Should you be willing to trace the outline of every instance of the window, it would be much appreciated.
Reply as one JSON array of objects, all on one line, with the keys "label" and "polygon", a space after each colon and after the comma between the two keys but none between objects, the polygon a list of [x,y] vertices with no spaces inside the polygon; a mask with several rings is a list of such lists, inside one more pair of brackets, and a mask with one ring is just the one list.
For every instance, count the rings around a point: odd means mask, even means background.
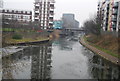
[{"label": "window", "polygon": [[7,12],[7,10],[4,11]]},{"label": "window", "polygon": [[14,13],[14,10],[12,10],[12,13]]},{"label": "window", "polygon": [[18,13],[21,13],[21,11],[18,11]]}]

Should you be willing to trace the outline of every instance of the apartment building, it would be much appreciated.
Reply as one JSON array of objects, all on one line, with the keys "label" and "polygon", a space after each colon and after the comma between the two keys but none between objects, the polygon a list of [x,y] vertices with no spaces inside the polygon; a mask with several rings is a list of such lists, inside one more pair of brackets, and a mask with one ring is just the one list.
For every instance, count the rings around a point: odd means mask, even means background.
[{"label": "apartment building", "polygon": [[4,19],[12,20],[16,20],[20,22],[28,22],[32,21],[32,11],[28,11],[20,10],[8,9],[4,9],[3,8],[2,13]]},{"label": "apartment building", "polygon": [[116,2],[115,1],[113,8],[113,12],[112,15],[113,13],[112,20],[112,25],[114,30],[119,31],[120,31],[120,1]]},{"label": "apartment building", "polygon": [[43,29],[52,29],[53,25],[54,13],[54,7],[55,9],[54,5],[55,1],[53,0],[35,0],[34,7],[34,21],[39,23],[40,28]]},{"label": "apartment building", "polygon": [[99,1],[98,8],[98,13],[97,13],[99,21],[101,22],[101,24],[103,31],[117,31],[115,32],[119,31],[119,21],[120,15],[119,17],[120,11],[119,7],[120,9],[120,0],[104,0],[100,2]]},{"label": "apartment building", "polygon": [[103,25],[104,13],[105,2],[107,2],[105,0],[104,1],[100,1],[98,4],[98,9],[97,14],[99,21],[101,24],[102,27]]}]

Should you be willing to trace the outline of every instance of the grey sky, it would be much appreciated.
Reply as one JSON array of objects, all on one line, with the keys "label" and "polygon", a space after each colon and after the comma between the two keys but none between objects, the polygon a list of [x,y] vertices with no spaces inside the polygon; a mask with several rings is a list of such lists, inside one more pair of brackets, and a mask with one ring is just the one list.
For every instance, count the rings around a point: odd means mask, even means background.
[{"label": "grey sky", "polygon": [[[55,6],[55,19],[59,19],[61,18],[63,13],[71,13],[75,14],[75,16],[76,20],[77,20],[82,24],[84,24],[82,23],[92,15],[90,14],[93,14],[97,12],[97,4],[98,0],[54,0],[56,1]],[[33,6],[34,0],[4,0],[4,8],[13,9],[29,10],[33,10],[34,7]]]}]

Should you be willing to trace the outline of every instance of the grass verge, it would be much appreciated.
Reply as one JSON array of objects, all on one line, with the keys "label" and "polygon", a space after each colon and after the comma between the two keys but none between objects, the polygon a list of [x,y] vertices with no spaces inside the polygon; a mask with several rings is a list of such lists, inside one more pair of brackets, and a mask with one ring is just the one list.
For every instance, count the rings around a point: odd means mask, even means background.
[{"label": "grass verge", "polygon": [[7,42],[5,43],[10,44],[14,44],[21,43],[30,42],[34,42],[47,40],[50,38],[38,38],[34,39],[30,38],[25,38],[23,39],[18,39],[20,40],[15,39],[11,39],[7,40]]},{"label": "grass verge", "polygon": [[109,50],[102,48],[97,45],[96,45],[93,43],[87,41],[88,39],[88,38],[84,36],[83,38],[87,44],[88,44],[104,52],[111,55],[120,59],[120,56],[118,54],[114,53]]}]

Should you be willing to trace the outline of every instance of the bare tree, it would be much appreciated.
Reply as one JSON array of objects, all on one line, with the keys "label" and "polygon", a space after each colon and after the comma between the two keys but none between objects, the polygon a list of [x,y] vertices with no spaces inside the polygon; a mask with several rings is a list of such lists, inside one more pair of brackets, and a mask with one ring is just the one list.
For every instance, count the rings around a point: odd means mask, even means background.
[{"label": "bare tree", "polygon": [[94,17],[88,20],[84,23],[84,29],[86,33],[87,34],[91,33],[96,35],[100,35],[101,33],[101,26],[97,17],[95,15]]}]

